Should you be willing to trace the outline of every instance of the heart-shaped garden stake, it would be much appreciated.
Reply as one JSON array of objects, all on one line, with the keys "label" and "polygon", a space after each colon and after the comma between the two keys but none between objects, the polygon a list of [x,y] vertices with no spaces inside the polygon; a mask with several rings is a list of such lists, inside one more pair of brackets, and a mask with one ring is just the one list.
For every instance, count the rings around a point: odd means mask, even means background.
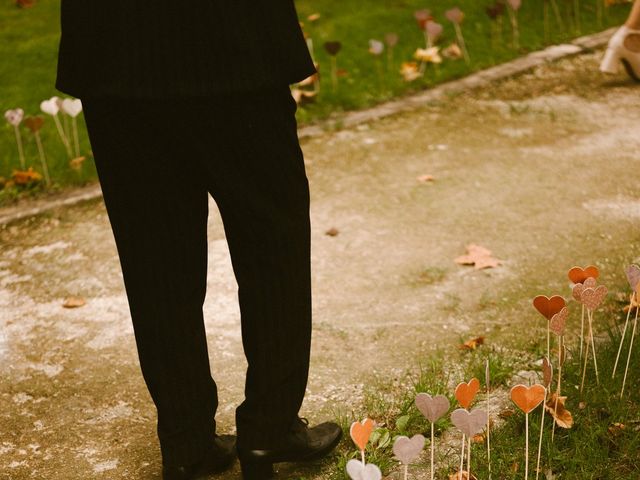
[{"label": "heart-shaped garden stake", "polygon": [[528,440],[529,420],[528,422],[529,413],[535,409],[539,405],[544,402],[546,395],[546,388],[542,385],[536,384],[528,388],[526,385],[517,385],[511,388],[511,399],[525,414],[525,432],[526,436],[525,447],[525,479],[529,478],[528,477],[529,439]]},{"label": "heart-shaped garden stake", "polygon": [[549,325],[550,330],[554,333],[559,336],[563,336],[565,331],[567,318],[568,318],[568,309],[569,308],[565,307],[557,313],[551,318]]},{"label": "heart-shaped garden stake", "polygon": [[393,450],[395,456],[404,466],[404,479],[407,480],[408,476],[408,465],[418,458],[425,444],[425,438],[421,434],[417,434],[410,438],[403,436],[399,436],[394,443]]},{"label": "heart-shaped garden stake", "polygon": [[434,397],[426,393],[419,393],[416,397],[415,402],[417,407],[422,414],[426,417],[429,422],[434,423],[447,413],[450,407],[450,403],[447,397],[443,395],[437,395]]},{"label": "heart-shaped garden stake", "polygon": [[331,71],[332,85],[334,89],[337,87],[338,78],[337,73],[337,54],[341,51],[342,47],[341,42],[337,41],[329,41],[324,43],[324,47],[326,51],[330,55],[331,65]]},{"label": "heart-shaped garden stake", "polygon": [[42,101],[40,105],[41,110],[45,113],[52,116],[61,140],[66,149],[69,156],[73,156],[72,155],[70,144],[58,117],[58,113],[61,107],[63,101],[57,96],[54,96],[49,99]]},{"label": "heart-shaped garden stake", "polygon": [[442,34],[443,30],[443,26],[436,22],[432,21],[428,21],[425,28],[428,40],[427,47],[428,48],[435,44]]},{"label": "heart-shaped garden stake", "polygon": [[429,421],[431,425],[431,479],[433,480],[434,476],[434,439],[434,423],[444,415],[447,413],[450,407],[450,403],[447,397],[443,395],[437,395],[434,397],[426,393],[419,393],[416,397],[415,402],[418,409]]},{"label": "heart-shaped garden stake", "polygon": [[346,469],[347,473],[352,480],[381,480],[382,476],[380,469],[376,465],[372,464],[364,464],[360,461],[352,459],[347,462]]},{"label": "heart-shaped garden stake", "polygon": [[39,132],[42,127],[44,123],[44,118],[41,116],[28,116],[24,121],[25,126],[33,133],[40,159],[43,170],[46,183],[50,186],[51,182],[43,146]]},{"label": "heart-shaped garden stake", "polygon": [[362,458],[362,463],[365,463],[364,451],[372,433],[375,425],[372,419],[367,418],[360,422],[353,422],[350,428],[350,435],[353,441],[361,452]]},{"label": "heart-shaped garden stake", "polygon": [[460,472],[463,471],[465,444],[465,436],[468,440],[467,457],[467,472],[468,478],[471,478],[471,440],[473,436],[481,432],[487,423],[488,418],[487,411],[480,409],[476,409],[470,412],[463,408],[460,408],[453,411],[451,415],[451,420],[453,424],[457,428],[463,433],[462,440],[462,446]]},{"label": "heart-shaped garden stake", "polygon": [[15,109],[7,110],[4,115],[7,122],[13,126],[16,139],[17,146],[21,168],[23,171],[26,170],[26,165],[23,146],[22,140],[20,132],[19,126],[23,119],[24,115],[24,111],[20,107]]},{"label": "heart-shaped garden stake", "polygon": [[583,268],[577,266],[570,269],[568,273],[568,276],[571,282],[575,284],[579,284],[583,283],[586,279],[590,278],[597,279],[599,276],[599,269],[595,266],[590,266]]},{"label": "heart-shaped garden stake", "polygon": [[575,300],[582,304],[581,313],[581,319],[580,342],[580,361],[582,358],[583,349],[584,341],[584,326],[585,308],[583,303],[582,303],[581,296],[585,288],[590,288],[595,287],[597,283],[595,277],[588,277],[581,282],[583,283],[575,283],[572,289],[572,295]]},{"label": "heart-shaped garden stake", "polygon": [[533,301],[533,305],[539,313],[549,320],[563,308],[567,305],[563,297],[556,295],[549,298],[548,296],[540,295],[535,297]]},{"label": "heart-shaped garden stake", "polygon": [[480,388],[480,383],[477,378],[473,378],[467,383],[463,382],[458,385],[455,390],[455,396],[460,405],[464,408],[468,409],[473,401]]},{"label": "heart-shaped garden stake", "polygon": [[595,310],[602,302],[606,296],[608,292],[607,286],[601,285],[595,288],[586,288],[582,291],[581,296],[581,301],[585,306],[589,310]]},{"label": "heart-shaped garden stake", "polygon": [[640,281],[640,267],[634,264],[632,264],[626,268],[625,272],[630,286],[633,292],[635,292]]},{"label": "heart-shaped garden stake", "polygon": [[[542,363],[543,383],[547,393],[551,386],[553,378],[553,367],[548,358],[544,356]],[[539,477],[541,454],[545,415],[544,414],[544,406],[543,409],[543,413],[541,416],[541,422],[537,456],[536,479]],[[545,405],[547,401],[545,394]]]},{"label": "heart-shaped garden stake", "polygon": [[[613,370],[612,377],[613,379],[615,376],[619,359],[624,342],[630,318],[631,311],[633,310],[634,300],[637,306],[638,302],[638,292],[640,285],[640,268],[636,265],[631,265],[626,268],[625,272],[630,286],[632,290],[632,293],[627,311],[627,314],[616,359]],[[627,365],[624,376],[620,396],[622,398],[625,386],[632,349],[637,326],[638,314],[639,308],[635,308],[635,318],[631,336],[630,347],[627,360]]]},{"label": "heart-shaped garden stake", "polygon": [[75,99],[65,98],[61,103],[61,109],[66,113],[72,118],[72,126],[74,145],[76,158],[80,157],[79,144],[77,125],[76,118],[82,110],[82,104],[80,99]]},{"label": "heart-shaped garden stake", "polygon": [[468,437],[472,437],[482,431],[486,427],[487,417],[487,412],[482,409],[475,409],[470,412],[463,408],[458,408],[451,413],[451,420],[454,426],[462,432]]}]

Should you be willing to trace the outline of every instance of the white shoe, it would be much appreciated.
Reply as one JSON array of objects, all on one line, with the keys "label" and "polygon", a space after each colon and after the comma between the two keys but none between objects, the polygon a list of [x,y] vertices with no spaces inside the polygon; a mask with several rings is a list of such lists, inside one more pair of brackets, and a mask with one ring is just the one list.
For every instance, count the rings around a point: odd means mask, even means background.
[{"label": "white shoe", "polygon": [[640,34],[640,30],[636,30],[623,25],[616,31],[609,41],[607,49],[600,65],[600,71],[607,73],[614,74],[618,72],[619,64],[622,63],[629,75],[636,81],[640,81],[640,52],[634,52],[626,48],[624,44],[625,38],[630,34]]}]

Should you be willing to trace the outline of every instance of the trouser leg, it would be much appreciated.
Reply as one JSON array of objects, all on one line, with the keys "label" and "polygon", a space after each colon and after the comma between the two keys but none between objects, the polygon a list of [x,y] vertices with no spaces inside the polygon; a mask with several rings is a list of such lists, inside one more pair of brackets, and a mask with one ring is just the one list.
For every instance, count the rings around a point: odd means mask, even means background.
[{"label": "trouser leg", "polygon": [[215,151],[203,151],[198,155],[208,173],[207,178],[222,217],[238,288],[244,351],[248,362],[244,402],[235,410],[239,445],[248,447],[277,446],[297,415],[304,397],[308,375],[311,334],[311,294],[309,188],[302,154],[298,141],[295,117],[295,106],[288,89],[284,88],[229,97],[225,100],[202,105],[202,113],[193,131],[194,137],[213,135],[218,140]]},{"label": "trouser leg", "polygon": [[158,433],[164,463],[187,464],[198,460],[204,453],[215,431],[215,414],[217,406],[217,390],[210,371],[202,309],[206,289],[208,192],[190,156],[182,151],[183,134],[180,122],[172,121],[169,101],[104,99],[83,99],[86,123],[108,214],[116,243],[131,314],[142,373],[158,413]]}]

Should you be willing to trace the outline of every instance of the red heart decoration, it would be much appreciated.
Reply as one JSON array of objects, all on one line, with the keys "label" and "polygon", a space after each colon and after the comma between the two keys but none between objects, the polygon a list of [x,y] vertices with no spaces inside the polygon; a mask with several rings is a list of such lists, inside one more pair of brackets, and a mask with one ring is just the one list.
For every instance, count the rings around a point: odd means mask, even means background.
[{"label": "red heart decoration", "polygon": [[550,298],[543,295],[539,295],[533,299],[533,306],[544,316],[549,320],[556,314],[562,310],[566,305],[566,303],[563,297],[557,295]]},{"label": "red heart decoration", "polygon": [[575,284],[582,283],[588,278],[592,278],[597,279],[599,275],[599,269],[595,266],[590,266],[583,268],[577,266],[570,269],[568,273],[568,278]]}]

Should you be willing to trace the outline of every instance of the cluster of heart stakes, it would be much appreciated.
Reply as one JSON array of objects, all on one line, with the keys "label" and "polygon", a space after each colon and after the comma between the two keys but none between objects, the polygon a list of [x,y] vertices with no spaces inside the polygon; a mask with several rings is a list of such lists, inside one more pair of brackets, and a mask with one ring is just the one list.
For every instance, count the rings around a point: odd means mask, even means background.
[{"label": "cluster of heart stakes", "polygon": [[[542,362],[542,373],[543,383],[528,386],[519,384],[512,387],[510,393],[512,402],[525,413],[525,478],[528,478],[529,464],[529,414],[544,403],[537,454],[536,480],[539,476],[541,451],[545,417],[544,409],[554,417],[552,440],[556,424],[563,428],[571,428],[573,421],[570,413],[563,408],[566,397],[561,397],[562,366],[567,355],[564,340],[568,311],[564,297],[558,296],[547,297],[541,295],[534,298],[533,305],[547,320],[547,355]],[[462,433],[460,469],[448,478],[452,480],[468,480],[474,478],[471,473],[471,440],[485,429],[488,465],[491,473],[490,419],[488,414],[490,398],[489,360],[485,367],[486,387],[486,409],[470,408],[480,388],[480,381],[476,378],[460,383],[455,390],[455,397],[460,406],[450,414],[451,423]],[[596,350],[593,333],[593,313],[602,303],[608,292],[607,286],[596,284],[600,273],[595,265],[584,268],[574,267],[568,273],[572,286],[572,297],[582,305],[580,333],[580,360],[582,367],[581,392],[584,387],[587,368],[592,358],[596,379],[599,384]],[[382,476],[379,466],[365,462],[365,450],[376,423],[368,418],[360,422],[354,422],[350,429],[351,438],[360,451],[361,460],[351,459],[346,466],[347,473],[352,480],[380,480]],[[631,311],[636,309],[620,396],[623,396],[638,320],[638,296],[640,292],[640,267],[631,264],[625,272],[632,291],[630,302],[612,375],[615,376],[630,321]],[[431,460],[430,479],[434,479],[434,423],[450,411],[450,400],[444,395],[431,396],[427,393],[418,393],[415,399],[416,406],[431,424]],[[404,467],[404,480],[408,479],[408,466],[416,460],[424,448],[426,440],[423,435],[417,434],[412,437],[398,436],[393,445],[393,453]],[[553,369],[550,361],[551,347],[551,333],[557,336],[558,354],[558,370],[555,392],[550,393],[553,377]],[[466,458],[466,470],[462,469]]]}]

